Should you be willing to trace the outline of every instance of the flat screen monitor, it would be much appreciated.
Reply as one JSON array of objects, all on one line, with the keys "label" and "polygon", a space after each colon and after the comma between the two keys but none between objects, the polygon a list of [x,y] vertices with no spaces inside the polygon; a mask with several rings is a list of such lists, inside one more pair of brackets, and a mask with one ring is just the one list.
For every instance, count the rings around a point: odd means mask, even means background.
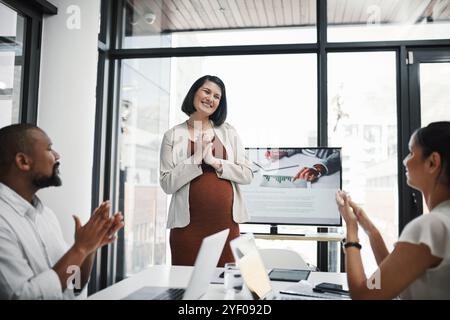
[{"label": "flat screen monitor", "polygon": [[298,148],[246,148],[246,154],[251,163],[254,176],[252,183],[248,185],[240,185],[250,217],[249,223],[274,224],[289,224],[327,226],[340,226],[342,222],[335,200],[336,191],[342,187],[342,171],[341,148]]}]

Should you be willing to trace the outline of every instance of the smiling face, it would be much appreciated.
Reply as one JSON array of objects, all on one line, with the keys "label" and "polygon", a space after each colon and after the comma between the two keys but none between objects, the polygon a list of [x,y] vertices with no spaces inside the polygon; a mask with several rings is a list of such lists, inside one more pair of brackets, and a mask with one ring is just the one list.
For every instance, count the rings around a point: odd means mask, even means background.
[{"label": "smiling face", "polygon": [[33,130],[30,133],[30,138],[33,144],[30,154],[31,154],[32,163],[30,172],[32,184],[39,189],[51,186],[60,186],[62,182],[59,176],[59,161],[60,157],[58,153],[52,149],[52,143],[50,139],[43,131],[37,130]]},{"label": "smiling face", "polygon": [[195,94],[193,102],[195,110],[197,115],[207,117],[211,116],[218,108],[221,99],[222,93],[221,89],[218,85],[213,82],[207,80],[197,91]]},{"label": "smiling face", "polygon": [[407,184],[412,187],[419,190],[423,190],[423,188],[426,176],[425,172],[426,166],[426,160],[423,159],[423,153],[422,149],[417,142],[415,134],[410,138],[409,145],[409,149],[410,151],[403,161],[403,166],[404,164],[406,170]]}]

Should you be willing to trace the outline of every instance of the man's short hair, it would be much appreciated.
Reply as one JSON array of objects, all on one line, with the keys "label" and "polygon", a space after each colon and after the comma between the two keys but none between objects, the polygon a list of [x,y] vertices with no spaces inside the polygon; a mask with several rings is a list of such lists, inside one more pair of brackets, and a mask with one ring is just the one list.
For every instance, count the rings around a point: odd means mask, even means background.
[{"label": "man's short hair", "polygon": [[15,159],[17,153],[22,152],[29,152],[32,142],[30,138],[30,130],[36,130],[43,131],[35,125],[23,123],[21,124],[15,124],[0,128],[0,174],[4,174],[6,170],[8,170]]}]

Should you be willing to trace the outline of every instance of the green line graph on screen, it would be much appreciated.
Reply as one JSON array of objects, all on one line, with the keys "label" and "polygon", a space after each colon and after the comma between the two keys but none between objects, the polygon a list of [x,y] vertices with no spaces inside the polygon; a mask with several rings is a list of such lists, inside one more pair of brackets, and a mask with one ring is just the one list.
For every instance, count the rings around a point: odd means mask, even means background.
[{"label": "green line graph on screen", "polygon": [[309,188],[311,184],[312,183],[305,181],[307,180],[300,179],[296,179],[294,182],[294,178],[293,176],[281,175],[269,175],[266,174],[262,175],[261,183],[260,185],[265,187],[286,188]]}]

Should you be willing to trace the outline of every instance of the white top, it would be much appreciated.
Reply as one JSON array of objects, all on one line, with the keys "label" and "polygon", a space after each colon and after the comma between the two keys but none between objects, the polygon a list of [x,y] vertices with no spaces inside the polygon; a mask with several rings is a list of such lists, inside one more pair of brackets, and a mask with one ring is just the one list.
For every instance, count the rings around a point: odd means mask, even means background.
[{"label": "white top", "polygon": [[441,203],[430,212],[419,217],[410,222],[404,229],[400,237],[399,242],[406,242],[416,244],[426,244],[430,249],[432,255],[443,259],[441,263],[436,267],[428,269],[423,275],[412,283],[400,296],[403,299],[450,299],[450,199]]},{"label": "white top", "polygon": [[[63,293],[59,277],[52,268],[67,251],[69,247],[64,241],[60,226],[54,213],[42,204],[38,197],[34,196],[32,205],[11,189],[0,182],[0,299],[74,299],[75,295],[72,290],[67,290]],[[80,295],[85,297],[85,291]]]},{"label": "white top", "polygon": [[[189,193],[190,181],[203,174],[203,172],[199,164],[195,164],[192,156],[188,155],[188,146],[190,139],[187,122],[184,122],[167,131],[164,135],[161,146],[160,159],[160,184],[165,193],[172,194],[168,215],[167,228],[184,227],[190,223],[189,198]],[[253,178],[250,161],[245,157],[245,150],[235,129],[227,123],[225,123],[218,127],[213,127],[214,135],[222,144],[225,148],[228,160],[221,160],[223,170],[221,174],[217,174],[219,178],[231,181],[233,189],[233,218],[235,222],[240,223],[247,222],[249,218],[242,194],[238,184],[250,184]]]}]

